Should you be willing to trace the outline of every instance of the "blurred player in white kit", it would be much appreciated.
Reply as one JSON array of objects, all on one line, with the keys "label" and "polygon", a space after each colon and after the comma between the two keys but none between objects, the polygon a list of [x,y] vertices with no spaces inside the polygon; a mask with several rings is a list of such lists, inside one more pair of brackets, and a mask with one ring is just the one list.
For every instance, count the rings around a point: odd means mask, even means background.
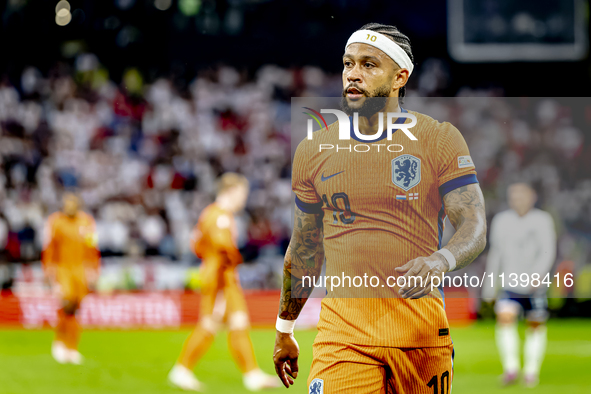
[{"label": "blurred player in white kit", "polygon": [[[516,383],[520,375],[519,338],[517,323],[519,316],[523,313],[527,325],[524,349],[523,382],[527,387],[534,387],[538,384],[541,365],[545,354],[547,335],[545,323],[548,317],[546,291],[548,285],[533,281],[539,286],[531,286],[532,280],[536,276],[541,282],[552,268],[556,257],[556,237],[554,223],[550,214],[534,207],[538,197],[532,187],[524,183],[515,183],[508,188],[508,201],[511,209],[497,214],[491,222],[490,245],[486,270],[487,274],[494,273],[496,280],[496,285],[500,285],[499,274],[504,273],[505,286],[496,296],[496,288],[483,288],[483,299],[490,300],[497,296],[495,310],[497,316],[496,341],[504,372],[502,378],[504,386]],[[520,287],[511,287],[510,275],[516,273]],[[523,287],[520,278],[526,278],[522,274],[527,275],[529,286]]]}]

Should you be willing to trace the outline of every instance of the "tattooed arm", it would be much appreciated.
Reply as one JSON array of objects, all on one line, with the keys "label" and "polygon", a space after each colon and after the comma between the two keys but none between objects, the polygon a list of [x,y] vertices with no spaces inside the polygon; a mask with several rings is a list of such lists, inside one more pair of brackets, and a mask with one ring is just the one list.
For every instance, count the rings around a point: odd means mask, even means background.
[{"label": "tattooed arm", "polygon": [[[283,280],[278,317],[284,320],[296,320],[313,289],[313,281],[306,280],[305,287],[302,280],[304,276],[316,277],[320,275],[324,257],[322,219],[322,214],[308,214],[303,212],[296,205],[295,210],[294,230],[284,259]],[[273,359],[276,371],[286,388],[293,384],[298,372],[298,364],[299,348],[293,334],[288,334],[277,331]]]},{"label": "tattooed arm", "polygon": [[279,311],[279,318],[286,320],[295,320],[298,316],[313,289],[306,279],[306,288],[302,281],[302,276],[316,276],[320,274],[324,258],[322,222],[322,214],[308,214],[303,212],[296,205],[295,210],[294,230],[284,260],[283,281]]},{"label": "tattooed arm", "polygon": [[[456,259],[456,270],[464,268],[470,264],[483,250],[486,244],[486,221],[483,196],[479,184],[470,184],[458,188],[446,194],[443,198],[446,212],[456,232],[446,246]],[[420,298],[430,293],[431,289],[429,277],[440,276],[451,269],[449,263],[441,253],[435,253],[428,257],[420,257],[410,261],[402,267],[397,267],[395,271],[406,276],[422,276],[424,286],[410,287],[410,280],[408,285],[400,289],[399,294],[404,298]]]},{"label": "tattooed arm", "polygon": [[[484,198],[478,184],[470,184],[456,189],[448,193],[444,197],[444,203],[447,214],[456,231],[454,235],[445,247],[453,254],[456,259],[456,266],[455,271],[466,267],[483,251],[486,245],[486,232],[487,228],[485,211],[484,206]],[[449,271],[449,263],[443,258],[447,266]]]}]

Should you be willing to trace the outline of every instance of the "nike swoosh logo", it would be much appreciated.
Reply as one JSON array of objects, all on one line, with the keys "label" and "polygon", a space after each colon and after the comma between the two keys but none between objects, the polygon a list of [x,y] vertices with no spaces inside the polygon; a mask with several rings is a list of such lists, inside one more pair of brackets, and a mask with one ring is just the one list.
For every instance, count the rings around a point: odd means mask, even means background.
[{"label": "nike swoosh logo", "polygon": [[321,181],[323,182],[335,176],[340,174],[345,171],[341,171],[341,172],[336,173],[326,177],[325,177],[323,173],[321,176]]}]

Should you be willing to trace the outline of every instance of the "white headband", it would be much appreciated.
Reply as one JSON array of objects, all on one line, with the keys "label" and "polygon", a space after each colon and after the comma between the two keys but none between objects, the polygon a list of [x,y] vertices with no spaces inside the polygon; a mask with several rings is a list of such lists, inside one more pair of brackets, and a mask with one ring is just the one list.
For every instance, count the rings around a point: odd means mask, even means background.
[{"label": "white headband", "polygon": [[407,53],[396,43],[381,33],[369,30],[360,30],[353,33],[347,42],[345,49],[352,43],[364,43],[376,47],[385,53],[401,67],[407,69],[409,72],[409,77],[412,72],[414,67]]}]

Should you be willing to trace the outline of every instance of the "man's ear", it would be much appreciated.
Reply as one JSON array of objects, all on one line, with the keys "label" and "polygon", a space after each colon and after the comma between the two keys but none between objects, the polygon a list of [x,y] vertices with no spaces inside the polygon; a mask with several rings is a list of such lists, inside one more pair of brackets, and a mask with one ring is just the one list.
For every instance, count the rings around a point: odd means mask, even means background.
[{"label": "man's ear", "polygon": [[399,68],[399,69],[395,71],[395,73],[392,84],[392,90],[397,90],[405,86],[408,80],[409,76],[409,71],[406,69]]}]

